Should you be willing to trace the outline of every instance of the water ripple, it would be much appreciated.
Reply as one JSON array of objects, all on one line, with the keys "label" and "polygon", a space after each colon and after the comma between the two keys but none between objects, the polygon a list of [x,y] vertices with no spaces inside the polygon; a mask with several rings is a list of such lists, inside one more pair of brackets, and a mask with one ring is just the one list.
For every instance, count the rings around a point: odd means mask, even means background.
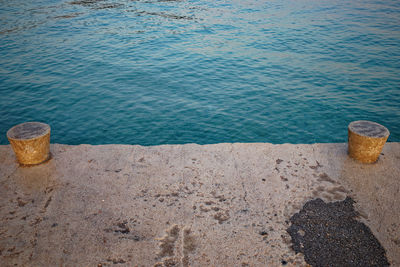
[{"label": "water ripple", "polygon": [[400,141],[400,5],[398,1],[307,1],[274,1],[138,0],[48,0],[32,1],[12,0],[2,2],[0,9],[0,134],[0,144],[7,144],[5,132],[16,123],[36,120],[51,123],[53,142],[73,144],[124,143],[150,145],[174,143],[263,142],[284,143],[345,142],[347,135],[346,127],[352,120],[367,119],[384,124],[391,132],[390,141]]}]

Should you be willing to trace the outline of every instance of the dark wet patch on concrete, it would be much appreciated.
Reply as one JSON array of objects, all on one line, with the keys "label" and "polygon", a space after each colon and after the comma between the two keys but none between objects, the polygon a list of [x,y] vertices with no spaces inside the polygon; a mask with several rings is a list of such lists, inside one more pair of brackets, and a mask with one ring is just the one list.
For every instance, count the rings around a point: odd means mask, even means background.
[{"label": "dark wet patch on concrete", "polygon": [[308,201],[300,212],[293,215],[290,219],[291,225],[287,230],[292,239],[292,247],[296,253],[303,253],[306,262],[313,266],[389,266],[384,249],[368,227],[355,219],[358,215],[353,206],[354,201],[348,197],[345,200],[336,202],[326,203],[319,198],[314,200]]}]

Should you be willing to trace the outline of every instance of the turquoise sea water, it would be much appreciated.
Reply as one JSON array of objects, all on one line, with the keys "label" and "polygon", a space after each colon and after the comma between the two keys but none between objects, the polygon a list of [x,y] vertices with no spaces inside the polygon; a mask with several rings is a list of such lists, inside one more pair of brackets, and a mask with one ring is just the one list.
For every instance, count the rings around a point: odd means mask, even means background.
[{"label": "turquoise sea water", "polygon": [[99,144],[115,143],[148,145],[194,143],[247,142],[298,143],[331,142],[346,142],[347,126],[351,121],[362,119],[375,121],[388,127],[391,132],[390,141],[400,141],[400,1],[352,0],[271,0],[212,0],[75,0],[34,0],[0,0],[0,144],[7,144],[6,131],[15,124],[27,121],[41,121],[52,125],[52,143],[78,144],[82,143]]}]

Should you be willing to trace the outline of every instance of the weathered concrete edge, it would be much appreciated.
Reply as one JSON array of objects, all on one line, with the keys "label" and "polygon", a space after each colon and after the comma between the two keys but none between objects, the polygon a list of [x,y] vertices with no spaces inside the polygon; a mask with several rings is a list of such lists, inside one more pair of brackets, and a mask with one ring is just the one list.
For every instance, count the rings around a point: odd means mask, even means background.
[{"label": "weathered concrete edge", "polygon": [[[134,145],[82,145],[74,146],[57,144],[51,145],[58,164],[63,165],[65,161],[57,161],[63,157],[57,153],[61,150],[76,151],[70,154],[78,157],[75,161],[79,161],[79,150],[100,151],[104,153],[110,152],[110,155],[120,150],[129,150],[130,153],[143,151],[147,153],[158,151],[164,151],[165,156],[169,155],[165,152],[172,148],[188,151],[206,151],[212,153],[218,153],[219,149],[227,151],[226,147],[236,147],[251,155],[252,149],[263,147],[267,151],[284,152],[286,153],[268,154],[272,159],[279,157],[286,160],[285,155],[291,157],[293,151],[306,151],[305,156],[310,160],[318,160],[318,164],[309,168],[314,167],[327,173],[333,178],[348,184],[353,191],[352,196],[359,202],[360,210],[366,213],[362,216],[374,233],[385,246],[388,251],[388,255],[394,266],[399,260],[399,248],[394,246],[399,240],[398,229],[393,228],[392,221],[399,220],[399,200],[397,196],[399,188],[400,143],[386,143],[381,160],[374,164],[360,164],[347,157],[347,143],[310,144],[306,145],[298,144],[239,143],[231,143],[204,145],[191,144],[179,145],[146,146]],[[4,176],[10,175],[19,168],[10,147],[8,145],[0,147],[0,173]],[[239,157],[245,165],[256,159]]]}]

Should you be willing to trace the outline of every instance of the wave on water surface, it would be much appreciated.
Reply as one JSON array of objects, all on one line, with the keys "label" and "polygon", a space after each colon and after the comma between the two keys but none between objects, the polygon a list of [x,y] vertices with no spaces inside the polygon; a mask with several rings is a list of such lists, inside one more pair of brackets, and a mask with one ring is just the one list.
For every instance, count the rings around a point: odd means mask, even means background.
[{"label": "wave on water surface", "polygon": [[326,142],[346,142],[348,124],[355,120],[371,120],[386,126],[392,132],[389,141],[400,141],[400,3],[396,1],[279,1],[139,0],[133,1],[93,0],[27,1],[3,1],[0,10],[0,132],[0,144],[7,144],[6,131],[14,125],[27,121],[43,121],[52,126],[52,142],[72,144],[88,143],[93,144],[117,143],[151,145],[164,144],[238,142],[303,143]]}]

